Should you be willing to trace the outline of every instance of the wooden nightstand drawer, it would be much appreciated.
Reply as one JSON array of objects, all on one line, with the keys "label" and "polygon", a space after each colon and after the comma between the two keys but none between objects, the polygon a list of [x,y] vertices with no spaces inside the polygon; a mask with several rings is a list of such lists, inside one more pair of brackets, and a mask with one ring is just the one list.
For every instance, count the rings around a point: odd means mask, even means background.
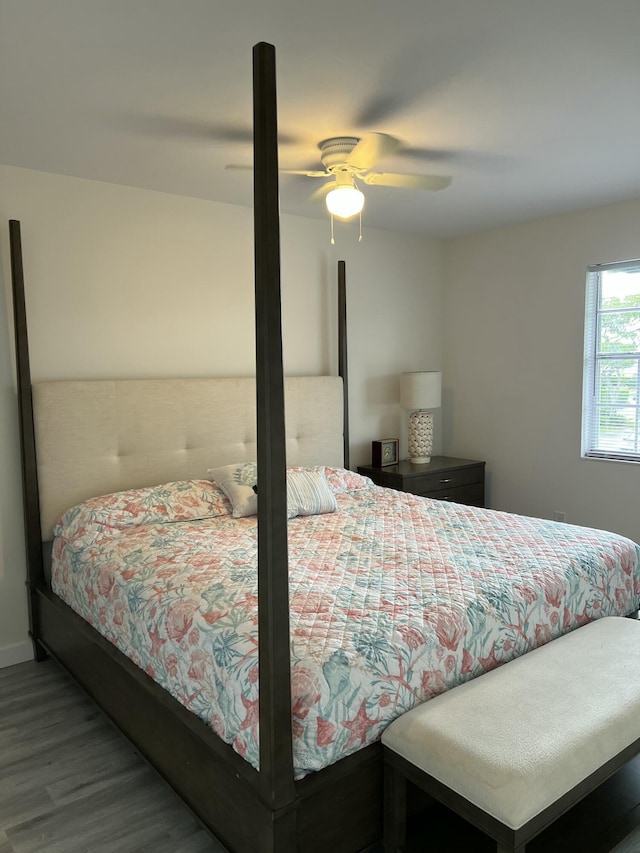
[{"label": "wooden nightstand drawer", "polygon": [[460,487],[475,483],[484,482],[484,465],[479,465],[471,467],[416,476],[411,478],[411,491],[416,494],[426,495],[436,491],[444,490],[450,492]]}]

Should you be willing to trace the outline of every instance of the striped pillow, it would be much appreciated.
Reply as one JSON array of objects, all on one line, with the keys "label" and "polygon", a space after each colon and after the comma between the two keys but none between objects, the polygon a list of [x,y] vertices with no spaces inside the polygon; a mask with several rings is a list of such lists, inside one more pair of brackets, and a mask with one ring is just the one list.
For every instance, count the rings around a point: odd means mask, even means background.
[{"label": "striped pillow", "polygon": [[300,470],[295,472],[291,471],[287,474],[287,514],[289,519],[298,516],[307,516],[332,512],[338,509],[336,499],[324,473],[317,470]]}]

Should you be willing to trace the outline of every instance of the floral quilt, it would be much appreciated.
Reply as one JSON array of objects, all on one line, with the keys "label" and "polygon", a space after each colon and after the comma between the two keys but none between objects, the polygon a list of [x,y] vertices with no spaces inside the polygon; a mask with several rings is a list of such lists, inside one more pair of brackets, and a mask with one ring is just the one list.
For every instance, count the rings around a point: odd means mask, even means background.
[{"label": "floral quilt", "polygon": [[[427,499],[374,486],[370,480],[342,469],[323,469],[336,496],[338,511],[288,521],[290,587],[293,743],[296,777],[322,768],[378,739],[388,723],[411,707],[598,617],[629,614],[640,600],[640,549],[632,541],[608,532]],[[68,511],[58,523],[53,551],[52,586],[60,597],[257,768],[259,762],[256,517],[234,519],[229,503],[213,483],[202,479],[100,497]]]}]

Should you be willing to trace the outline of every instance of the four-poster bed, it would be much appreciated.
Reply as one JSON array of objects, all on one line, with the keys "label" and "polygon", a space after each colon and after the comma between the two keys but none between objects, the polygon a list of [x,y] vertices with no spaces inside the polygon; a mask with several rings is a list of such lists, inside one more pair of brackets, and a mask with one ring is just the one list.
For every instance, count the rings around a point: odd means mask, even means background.
[{"label": "four-poster bed", "polygon": [[[378,742],[367,744],[361,732],[380,720],[392,701],[388,692],[376,686],[376,715],[367,704],[367,682],[349,697],[360,710],[354,719],[318,717],[326,743],[339,730],[350,748],[363,747],[302,778],[294,770],[293,741],[301,738],[292,718],[292,668],[289,589],[289,549],[296,539],[288,534],[287,465],[348,467],[345,266],[339,265],[340,378],[324,377],[283,379],[280,307],[277,163],[274,49],[261,43],[254,48],[256,380],[181,380],[37,383],[30,385],[20,232],[17,221],[10,225],[25,502],[31,634],[38,659],[51,653],[80,683],[225,845],[234,851],[341,851],[353,853],[380,839],[382,804],[381,748]],[[128,657],[52,590],[41,543],[50,541],[55,520],[73,505],[102,494],[204,477],[208,468],[256,458],[259,493],[257,524],[257,610],[259,658],[259,712],[242,730],[260,729],[258,770]],[[403,514],[426,526],[428,505],[415,496],[385,497],[357,482],[346,497],[339,497],[340,508],[356,520],[355,505],[365,506],[364,521]],[[639,568],[617,538],[607,540],[618,609],[633,610],[640,595]],[[473,670],[460,644],[461,622],[442,621],[438,612],[430,624],[433,658],[442,657],[445,675],[453,666],[466,678]],[[379,553],[377,568],[383,606],[393,613],[395,629],[417,661],[428,646],[419,629],[403,622],[408,595],[387,601],[383,584],[386,567]],[[473,550],[477,527],[489,521],[473,514],[480,511],[452,507],[433,510],[434,526],[467,531],[463,551]],[[346,680],[336,671],[345,661],[334,657],[331,670],[326,657],[319,659],[331,701],[345,695]],[[61,531],[59,539],[75,561],[85,528]],[[366,659],[378,666],[385,648],[374,638],[356,661],[361,670]],[[445,685],[435,667],[422,673],[422,698]],[[367,583],[356,577],[355,589],[364,590],[366,603],[354,618],[362,622],[378,615],[368,599]],[[549,585],[544,598],[556,617],[561,603],[560,590]],[[405,563],[418,563],[417,538],[403,546]],[[111,546],[105,537],[89,542],[98,562]],[[570,540],[578,555],[586,542],[565,533],[560,551]],[[488,586],[485,601],[498,611],[496,588]],[[66,565],[61,555],[57,588],[62,591]],[[361,527],[349,529],[352,541],[362,541]],[[418,694],[405,671],[405,693]],[[499,539],[506,520],[495,516]],[[581,616],[568,614],[566,630]],[[417,602],[417,616],[422,619],[425,606]],[[323,607],[315,591],[308,599]],[[173,633],[184,641],[186,628]],[[98,532],[114,526],[110,519]],[[220,524],[232,527],[226,515]],[[310,716],[307,706],[298,718]]]}]

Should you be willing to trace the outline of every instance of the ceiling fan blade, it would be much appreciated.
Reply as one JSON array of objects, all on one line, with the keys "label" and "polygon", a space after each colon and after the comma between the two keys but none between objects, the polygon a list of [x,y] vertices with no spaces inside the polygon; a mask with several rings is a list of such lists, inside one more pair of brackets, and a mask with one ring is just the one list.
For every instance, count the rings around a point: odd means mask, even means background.
[{"label": "ceiling fan blade", "polygon": [[[278,169],[281,174],[297,175],[315,178],[319,177],[324,178],[328,177],[328,173],[324,171],[292,170],[284,169]],[[229,164],[225,166],[225,170],[230,170],[253,171],[253,165],[236,164]]]},{"label": "ceiling fan blade", "polygon": [[452,178],[447,176],[425,175],[398,174],[392,173],[373,173],[365,174],[362,179],[366,184],[400,188],[419,189],[433,191],[441,190],[449,186],[452,182]]},{"label": "ceiling fan blade", "polygon": [[280,173],[294,175],[300,175],[308,177],[317,178],[326,178],[330,175],[325,171],[311,171],[299,170],[279,169]]},{"label": "ceiling fan blade", "polygon": [[308,199],[308,202],[315,202],[321,200],[323,200],[330,190],[335,188],[338,184],[334,181],[329,181],[316,189],[311,195]]},{"label": "ceiling fan blade", "polygon": [[401,141],[395,137],[382,133],[372,132],[364,135],[352,150],[347,159],[347,165],[351,166],[359,170],[366,170],[372,168],[380,159],[393,153],[401,146]]},{"label": "ceiling fan blade", "polygon": [[510,158],[503,155],[491,152],[478,150],[451,149],[441,148],[419,148],[403,147],[399,154],[404,159],[412,159],[432,164],[454,164],[465,167],[474,168],[490,168],[503,167],[509,164]]},{"label": "ceiling fan blade", "polygon": [[[147,136],[154,136],[160,138],[179,138],[210,142],[250,144],[253,140],[253,132],[251,126],[233,123],[225,124],[199,119],[183,118],[172,116],[150,115],[126,115],[121,119],[127,128]],[[282,132],[278,133],[278,145],[302,144],[302,140],[294,135]]]}]

